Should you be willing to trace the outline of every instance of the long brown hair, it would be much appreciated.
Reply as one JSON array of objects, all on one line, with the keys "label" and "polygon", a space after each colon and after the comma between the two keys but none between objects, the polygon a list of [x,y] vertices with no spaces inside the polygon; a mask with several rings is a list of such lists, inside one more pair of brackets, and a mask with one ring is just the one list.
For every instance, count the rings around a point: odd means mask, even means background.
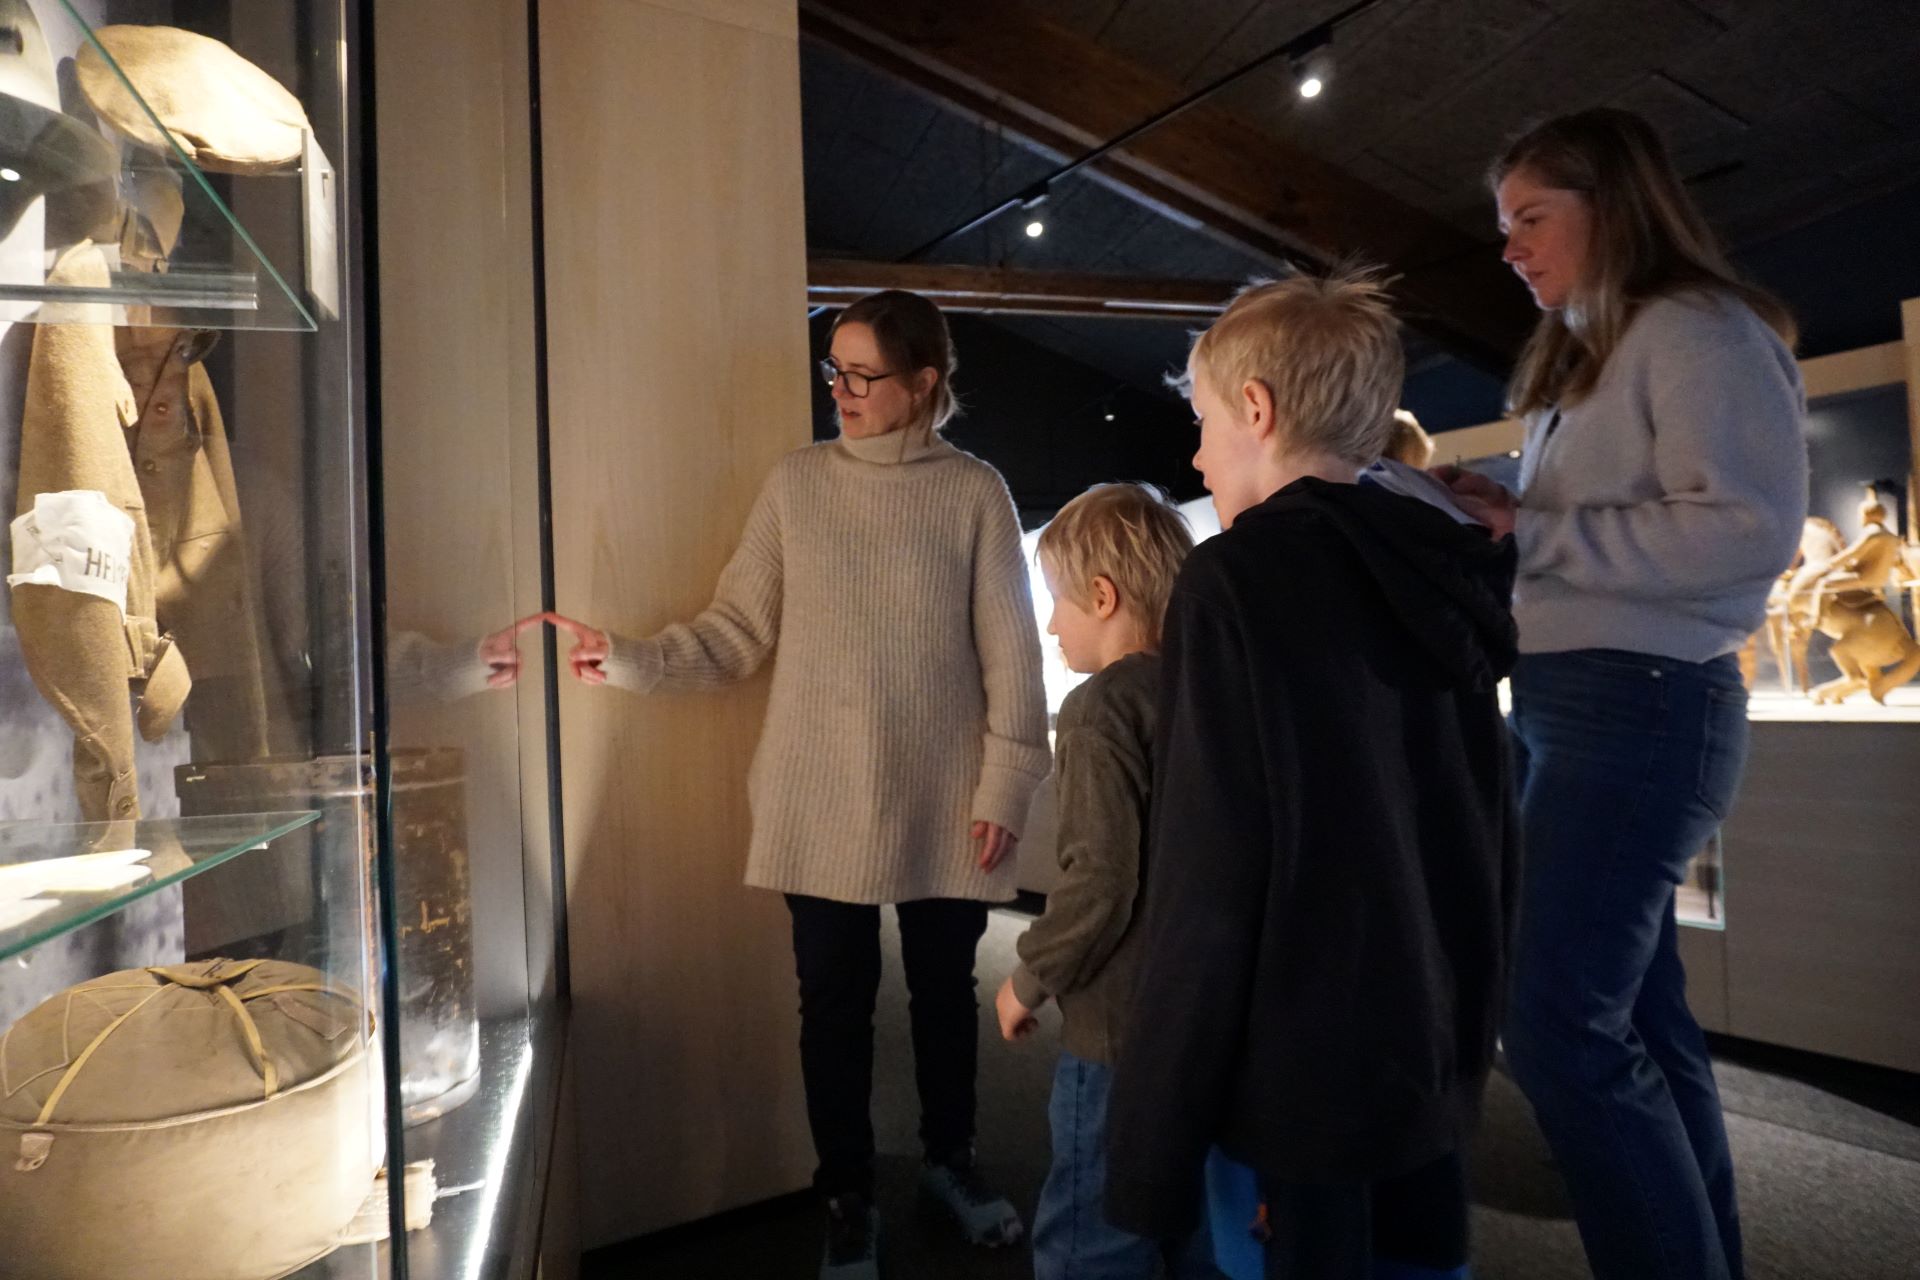
[{"label": "long brown hair", "polygon": [[958,412],[958,403],[952,389],[952,378],[957,368],[957,359],[944,315],[934,303],[922,296],[905,290],[889,289],[865,296],[846,307],[835,319],[827,335],[828,344],[841,325],[856,323],[868,326],[874,334],[877,346],[890,368],[907,378],[930,366],[939,376],[927,403],[926,420],[932,431],[938,431]]},{"label": "long brown hair", "polygon": [[1587,278],[1564,309],[1544,313],[1522,353],[1509,389],[1509,411],[1522,414],[1562,401],[1577,400],[1591,390],[1640,306],[1651,299],[1691,289],[1719,290],[1744,302],[1791,347],[1798,337],[1794,320],[1782,301],[1738,276],[1679,177],[1658,134],[1643,118],[1621,109],[1599,108],[1551,119],[1517,138],[1491,167],[1487,179],[1494,192],[1507,177],[1520,169],[1545,186],[1577,192],[1588,201],[1593,216]]}]

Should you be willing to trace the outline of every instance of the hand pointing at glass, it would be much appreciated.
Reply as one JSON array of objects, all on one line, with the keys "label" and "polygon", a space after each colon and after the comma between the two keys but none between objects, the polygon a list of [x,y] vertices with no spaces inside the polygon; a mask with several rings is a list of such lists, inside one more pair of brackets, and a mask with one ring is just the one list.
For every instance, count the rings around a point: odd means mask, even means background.
[{"label": "hand pointing at glass", "polygon": [[539,617],[574,637],[574,645],[568,656],[569,665],[576,678],[589,685],[603,685],[608,681],[601,664],[610,654],[610,642],[606,633],[556,612],[548,612]]},{"label": "hand pointing at glass", "polygon": [[501,689],[510,687],[517,682],[522,668],[522,659],[517,647],[518,637],[524,632],[538,625],[545,620],[544,615],[536,614],[518,620],[512,624],[482,638],[478,646],[479,657],[489,668],[487,683],[490,688]]}]

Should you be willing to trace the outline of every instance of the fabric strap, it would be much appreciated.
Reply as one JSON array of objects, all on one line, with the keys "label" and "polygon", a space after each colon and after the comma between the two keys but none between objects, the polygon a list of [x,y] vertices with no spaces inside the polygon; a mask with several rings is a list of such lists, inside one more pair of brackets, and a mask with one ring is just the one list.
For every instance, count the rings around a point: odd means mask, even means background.
[{"label": "fabric strap", "polygon": [[150,967],[145,971],[163,983],[102,1029],[68,1067],[41,1108],[34,1127],[47,1126],[61,1100],[92,1057],[110,1037],[149,1004],[173,986],[216,993],[234,1013],[257,1071],[262,1075],[265,1100],[270,1100],[279,1092],[279,1078],[258,1027],[247,1006],[249,1002],[288,992],[313,992],[351,1001],[352,996],[322,983],[282,984],[239,995],[232,986],[262,963],[254,959],[229,966],[222,961],[205,970],[174,967]]}]

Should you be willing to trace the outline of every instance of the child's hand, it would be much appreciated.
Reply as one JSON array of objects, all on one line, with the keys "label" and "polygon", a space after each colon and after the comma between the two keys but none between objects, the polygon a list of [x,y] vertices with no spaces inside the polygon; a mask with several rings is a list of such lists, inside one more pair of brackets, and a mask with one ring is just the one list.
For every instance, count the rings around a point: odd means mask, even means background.
[{"label": "child's hand", "polygon": [[971,835],[976,847],[978,866],[982,871],[991,872],[1013,853],[1018,842],[1018,836],[998,824],[984,821],[977,821],[972,824]]},{"label": "child's hand", "polygon": [[1012,1042],[1025,1038],[1037,1029],[1038,1024],[1032,1010],[1023,1004],[1016,995],[1010,976],[996,994],[995,1003],[1002,1035],[1005,1040]]}]

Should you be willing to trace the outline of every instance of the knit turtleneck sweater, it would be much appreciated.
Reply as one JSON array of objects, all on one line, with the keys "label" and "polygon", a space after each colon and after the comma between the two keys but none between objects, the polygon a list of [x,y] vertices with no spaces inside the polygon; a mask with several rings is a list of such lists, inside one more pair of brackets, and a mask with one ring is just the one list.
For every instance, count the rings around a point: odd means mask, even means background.
[{"label": "knit turtleneck sweater", "polygon": [[697,617],[640,641],[613,636],[604,669],[611,684],[641,693],[709,690],[749,676],[778,649],[765,726],[747,782],[753,821],[746,880],[750,886],[855,903],[893,903],[936,897],[1006,902],[1016,895],[1013,859],[989,875],[979,869],[969,827],[979,819],[1022,831],[1030,798],[1049,770],[1040,652],[1017,521],[1006,485],[992,468],[921,428],[865,439],[846,438],[797,450],[778,462],[753,506],[739,547],[719,579],[713,603]]}]

